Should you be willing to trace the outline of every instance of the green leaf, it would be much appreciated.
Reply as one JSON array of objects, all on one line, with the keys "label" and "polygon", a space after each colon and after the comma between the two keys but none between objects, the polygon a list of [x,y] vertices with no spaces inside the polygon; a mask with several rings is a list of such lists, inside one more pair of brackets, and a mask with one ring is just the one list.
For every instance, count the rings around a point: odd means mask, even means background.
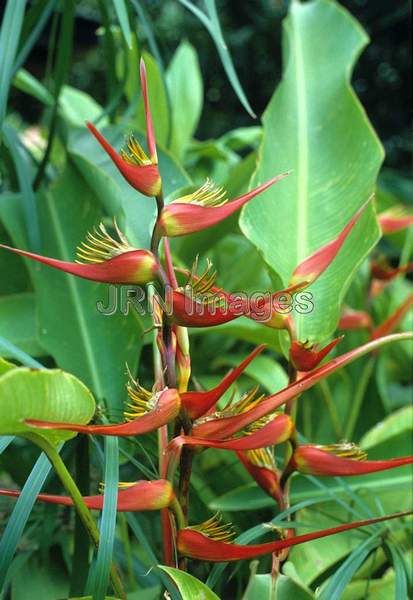
[{"label": "green leaf", "polygon": [[3,15],[0,34],[0,127],[2,126],[6,111],[7,102],[13,69],[13,65],[19,41],[23,20],[26,4],[26,0],[21,0],[17,2],[14,0],[8,0]]},{"label": "green leaf", "polygon": [[106,436],[104,441],[105,445],[105,471],[104,480],[105,484],[104,495],[104,501],[100,531],[100,541],[93,573],[93,596],[94,600],[104,600],[109,582],[109,577],[114,545],[117,513],[118,480],[119,472],[118,438]]},{"label": "green leaf", "polygon": [[181,595],[183,600],[219,600],[219,597],[202,582],[193,576],[178,569],[161,565],[158,565],[159,568],[168,574],[177,586]]},{"label": "green leaf", "polygon": [[54,102],[53,96],[43,84],[30,73],[24,69],[19,69],[14,78],[13,83],[14,86],[21,91],[35,98],[47,106],[53,106]]},{"label": "green leaf", "polygon": [[70,439],[76,435],[72,432],[62,432],[35,429],[25,424],[25,419],[31,419],[86,424],[91,420],[95,411],[95,403],[92,395],[85,385],[72,375],[59,370],[34,370],[24,367],[11,370],[0,377],[0,435],[13,435],[26,434],[33,431],[52,442]]},{"label": "green leaf", "polygon": [[[260,356],[255,357],[251,364],[246,367],[244,373],[266,388],[268,392],[273,393],[282,389],[288,384],[288,377],[282,366],[269,356]],[[242,357],[236,355],[224,356],[213,363],[218,366],[227,364],[233,367],[237,366],[242,360]]]},{"label": "green leaf", "polygon": [[4,374],[13,369],[17,368],[16,365],[13,364],[7,361],[2,358],[0,358],[0,376],[4,375]]},{"label": "green leaf", "polygon": [[364,450],[368,450],[373,447],[383,443],[387,442],[405,432],[411,432],[413,428],[413,406],[409,405],[395,412],[374,426],[374,427],[364,434],[360,441],[360,445]]},{"label": "green leaf", "polygon": [[124,0],[113,0],[113,3],[115,10],[122,32],[125,41],[130,49],[132,44],[131,39],[131,33],[128,14],[126,5]]},{"label": "green leaf", "polygon": [[6,339],[0,336],[0,354],[7,357],[11,357],[17,360],[25,366],[30,367],[36,369],[40,369],[44,368],[43,365],[9,341]]},{"label": "green leaf", "polygon": [[[69,124],[78,127],[85,127],[85,121],[96,121],[102,113],[103,109],[89,94],[68,85],[62,87],[59,99],[59,112],[61,116],[67,120]],[[108,122],[106,117],[100,121],[100,126],[105,126]]]},{"label": "green leaf", "polygon": [[[383,151],[350,85],[351,70],[357,57],[367,42],[367,37],[357,22],[342,7],[330,0],[316,0],[312,2],[291,2],[289,15],[284,24],[284,69],[283,78],[264,114],[264,137],[254,184],[258,184],[281,172],[292,169],[292,174],[246,206],[242,213],[240,222],[243,232],[258,248],[266,261],[286,284],[296,266],[313,252],[334,238],[372,193],[383,156]],[[339,317],[339,308],[354,272],[380,236],[372,205],[366,211],[329,268],[310,289],[314,297],[314,311],[304,316],[294,312],[299,338],[320,341],[332,334]]]},{"label": "green leaf", "polygon": [[[23,293],[19,294],[12,294],[0,297],[0,319],[2,323],[2,335],[10,342],[28,354],[34,356],[41,356],[46,354],[38,340],[38,325],[36,311],[35,295],[32,293]],[[11,357],[12,354],[3,353],[2,348],[0,351],[5,357]]]},{"label": "green leaf", "polygon": [[42,453],[38,459],[27,480],[16,503],[3,534],[0,543],[0,589],[3,589],[3,585],[18,544],[27,522],[34,504],[52,467],[46,455]]},{"label": "green leaf", "polygon": [[182,159],[188,144],[192,138],[198,124],[202,109],[203,99],[203,84],[197,55],[196,51],[191,44],[184,40],[178,47],[167,70],[166,79],[172,106],[172,137],[169,149],[176,158]]},{"label": "green leaf", "polygon": [[255,118],[255,114],[249,103],[241,85],[232,61],[231,56],[222,33],[215,2],[215,0],[205,0],[206,13],[202,11],[193,3],[189,0],[179,0],[179,2],[194,14],[206,28],[210,34],[214,42],[226,74],[239,100],[251,117]]},{"label": "green leaf", "polygon": [[[47,267],[40,267],[27,260],[35,287],[38,310],[40,344],[55,359],[58,366],[80,378],[92,391],[99,401],[105,401],[112,415],[118,417],[122,409],[127,379],[125,363],[129,364],[131,372],[135,371],[142,342],[142,326],[136,311],[130,310],[128,315],[121,312],[125,308],[119,300],[118,309],[110,316],[99,311],[98,302],[106,306],[109,286],[80,279]],[[68,167],[40,201],[40,213],[44,254],[69,261],[74,260],[76,247],[85,238],[86,232],[96,226],[102,218],[102,209],[87,183],[73,167]],[[18,206],[11,200],[0,205],[5,222],[16,246],[24,247],[26,243],[20,228]]]}]

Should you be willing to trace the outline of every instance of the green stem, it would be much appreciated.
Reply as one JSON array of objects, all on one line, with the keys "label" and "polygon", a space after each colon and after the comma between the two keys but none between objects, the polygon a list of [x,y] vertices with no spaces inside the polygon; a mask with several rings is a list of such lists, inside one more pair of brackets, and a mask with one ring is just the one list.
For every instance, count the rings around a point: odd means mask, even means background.
[{"label": "green stem", "polygon": [[[42,449],[47,456],[65,489],[72,499],[80,519],[87,530],[95,546],[99,546],[100,537],[98,528],[77,486],[56,449],[44,438],[34,433],[30,434],[24,436]],[[112,562],[110,572],[113,588],[119,598],[126,600],[126,595],[116,566]]]},{"label": "green stem", "polygon": [[350,412],[344,434],[344,439],[349,440],[352,438],[357,420],[366,390],[375,365],[375,357],[370,357],[364,367],[355,392]]}]

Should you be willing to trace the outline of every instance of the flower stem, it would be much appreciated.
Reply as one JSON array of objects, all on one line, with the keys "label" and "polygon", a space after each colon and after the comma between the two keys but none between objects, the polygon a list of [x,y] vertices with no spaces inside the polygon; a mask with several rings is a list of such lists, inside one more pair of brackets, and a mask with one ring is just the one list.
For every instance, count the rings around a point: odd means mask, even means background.
[{"label": "flower stem", "polygon": [[[67,492],[73,500],[74,506],[83,524],[87,530],[95,546],[98,547],[100,538],[99,530],[77,486],[56,449],[43,437],[34,433],[29,433],[24,436],[37,445],[44,451]],[[115,592],[119,598],[126,600],[126,596],[121,579],[116,566],[112,562],[110,570],[111,581]]]}]

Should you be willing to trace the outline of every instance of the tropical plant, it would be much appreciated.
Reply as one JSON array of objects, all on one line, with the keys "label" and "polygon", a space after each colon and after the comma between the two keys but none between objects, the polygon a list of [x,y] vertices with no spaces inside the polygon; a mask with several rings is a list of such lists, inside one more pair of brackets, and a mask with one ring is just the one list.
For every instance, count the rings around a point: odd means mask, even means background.
[{"label": "tropical plant", "polygon": [[[284,25],[285,51],[283,76],[262,118],[262,126],[229,131],[219,139],[201,142],[193,139],[202,109],[202,80],[195,48],[184,40],[165,71],[141,1],[99,2],[109,95],[105,108],[81,90],[67,85],[76,3],[38,0],[25,13],[25,2],[7,1],[0,34],[2,85],[0,99],[3,180],[0,201],[1,328],[0,335],[0,468],[4,529],[0,544],[0,584],[3,598],[108,598],[155,598],[167,591],[171,598],[317,598],[408,597],[411,518],[411,408],[407,370],[413,354],[408,320],[413,303],[411,286],[412,216],[401,201],[376,185],[384,152],[349,82],[354,62],[368,38],[349,13],[332,0],[292,1]],[[243,107],[253,114],[226,48],[214,0],[205,0],[204,10],[188,0],[178,0],[209,30],[229,80]],[[24,69],[24,61],[52,14],[51,58],[46,86]],[[12,86],[44,105],[44,129],[24,127],[6,101]],[[150,53],[141,51],[134,25],[134,13],[147,30]],[[376,252],[381,235],[387,238],[387,257]],[[229,562],[237,563],[228,582]],[[27,591],[29,575],[34,577],[33,590]]]}]

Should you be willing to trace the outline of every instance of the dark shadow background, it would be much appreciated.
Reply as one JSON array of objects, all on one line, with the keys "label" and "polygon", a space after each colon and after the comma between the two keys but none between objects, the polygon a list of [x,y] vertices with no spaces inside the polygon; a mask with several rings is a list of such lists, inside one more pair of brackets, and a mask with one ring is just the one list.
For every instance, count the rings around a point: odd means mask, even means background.
[{"label": "dark shadow background", "polygon": [[[410,174],[412,141],[410,115],[411,86],[410,81],[411,59],[410,1],[404,0],[342,0],[342,4],[359,20],[371,38],[371,42],[360,58],[353,77],[353,85],[386,149],[386,166],[395,169],[406,175]],[[217,6],[224,33],[240,79],[250,103],[258,115],[262,113],[280,77],[281,65],[281,22],[287,11],[288,0],[217,0]],[[165,64],[167,64],[181,39],[186,37],[197,49],[205,85],[205,106],[197,137],[204,139],[217,136],[234,127],[256,124],[242,108],[227,80],[212,41],[202,24],[176,0],[140,0],[150,21]],[[73,63],[69,83],[88,92],[101,102],[105,104],[104,61],[100,45],[94,31],[101,25],[97,0],[81,0],[76,3],[77,9]],[[27,61],[26,68],[41,79],[44,74],[47,57],[47,41],[50,29],[49,24]],[[41,107],[35,101],[27,102],[27,97],[14,91],[10,97],[14,107],[30,123],[39,119]],[[143,47],[147,47],[145,32],[131,4],[130,13]],[[104,0],[108,8],[112,10],[112,0]],[[0,8],[5,2],[0,0]]]}]

